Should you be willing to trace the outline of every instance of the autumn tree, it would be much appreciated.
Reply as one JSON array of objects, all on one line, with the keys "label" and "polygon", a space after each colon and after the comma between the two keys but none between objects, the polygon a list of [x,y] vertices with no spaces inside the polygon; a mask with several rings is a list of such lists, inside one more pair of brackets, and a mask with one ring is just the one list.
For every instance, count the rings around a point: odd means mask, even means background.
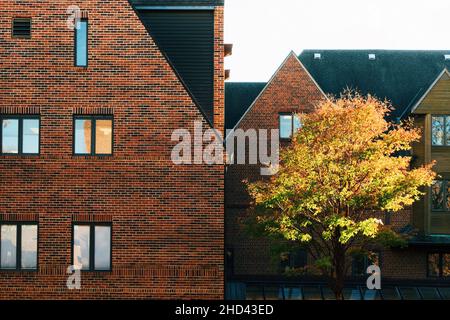
[{"label": "autumn tree", "polygon": [[302,127],[294,136],[290,146],[280,151],[280,164],[278,173],[268,180],[247,184],[255,205],[254,215],[267,234],[280,235],[285,239],[304,245],[320,270],[329,279],[331,288],[338,299],[343,299],[344,280],[349,269],[352,252],[369,247],[376,241],[398,239],[393,231],[384,226],[377,216],[380,211],[396,212],[410,205],[422,195],[421,187],[431,185],[435,175],[432,170],[432,164],[411,169],[409,152],[414,142],[419,140],[421,133],[408,121],[397,125],[386,120],[391,108],[390,104],[370,96],[364,97],[354,93],[347,93],[340,97],[322,101],[313,113],[300,115]]}]

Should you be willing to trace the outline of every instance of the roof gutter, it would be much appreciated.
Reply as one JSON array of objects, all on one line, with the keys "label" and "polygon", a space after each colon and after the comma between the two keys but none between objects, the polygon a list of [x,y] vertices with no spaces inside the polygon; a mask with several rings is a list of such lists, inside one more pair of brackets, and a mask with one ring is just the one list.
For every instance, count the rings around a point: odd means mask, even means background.
[{"label": "roof gutter", "polygon": [[138,10],[214,10],[216,6],[156,6],[142,5],[138,5],[134,7]]}]

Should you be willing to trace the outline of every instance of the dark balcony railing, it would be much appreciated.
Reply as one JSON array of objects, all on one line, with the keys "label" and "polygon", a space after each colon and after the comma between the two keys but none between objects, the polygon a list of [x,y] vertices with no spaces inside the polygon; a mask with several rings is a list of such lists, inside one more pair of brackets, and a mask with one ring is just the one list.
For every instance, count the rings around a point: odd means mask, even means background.
[{"label": "dark balcony railing", "polygon": [[[326,284],[320,283],[267,282],[249,281],[245,282],[241,281],[229,281],[226,286],[226,299],[229,300],[335,300],[335,296],[331,290]],[[382,290],[369,290],[364,286],[356,284],[351,284],[345,287],[344,292],[344,300],[450,300],[450,285],[446,286],[433,286],[427,285],[419,286],[411,284],[390,285],[382,286]]]}]

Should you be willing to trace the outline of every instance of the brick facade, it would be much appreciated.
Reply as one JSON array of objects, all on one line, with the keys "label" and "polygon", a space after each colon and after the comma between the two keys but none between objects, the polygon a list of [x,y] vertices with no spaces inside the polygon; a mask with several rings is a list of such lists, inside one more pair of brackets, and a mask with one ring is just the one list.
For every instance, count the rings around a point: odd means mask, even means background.
[{"label": "brick facade", "polygon": [[[4,0],[0,22],[0,112],[6,114],[39,114],[41,123],[40,134],[40,156],[0,156],[0,221],[38,221],[38,271],[0,271],[0,299],[30,299],[181,298],[223,298],[224,167],[220,165],[174,165],[170,159],[171,149],[177,142],[171,142],[172,131],[179,128],[193,129],[195,121],[202,121],[206,130],[208,124],[126,0],[48,1]],[[108,221],[112,223],[112,272],[82,272],[82,286],[80,290],[67,290],[65,269],[71,264],[71,226],[74,221]],[[79,114],[109,114],[114,116],[113,156],[73,156],[73,116]],[[89,68],[74,67],[74,31],[66,27],[66,7],[77,5],[89,15]],[[223,130],[223,8],[216,8],[215,49],[215,118],[218,129]],[[11,22],[13,17],[32,17],[32,39],[11,38]]]}]

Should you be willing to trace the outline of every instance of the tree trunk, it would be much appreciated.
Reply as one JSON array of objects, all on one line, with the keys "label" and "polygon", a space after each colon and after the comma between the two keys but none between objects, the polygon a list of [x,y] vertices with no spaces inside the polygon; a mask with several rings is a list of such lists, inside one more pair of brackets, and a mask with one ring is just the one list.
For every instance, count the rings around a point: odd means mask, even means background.
[{"label": "tree trunk", "polygon": [[333,281],[332,290],[335,294],[336,300],[343,300],[344,298],[343,294],[344,286],[344,282],[346,274],[345,275],[346,265],[345,256],[345,252],[342,245],[338,244],[335,248],[333,263],[334,274]]}]

